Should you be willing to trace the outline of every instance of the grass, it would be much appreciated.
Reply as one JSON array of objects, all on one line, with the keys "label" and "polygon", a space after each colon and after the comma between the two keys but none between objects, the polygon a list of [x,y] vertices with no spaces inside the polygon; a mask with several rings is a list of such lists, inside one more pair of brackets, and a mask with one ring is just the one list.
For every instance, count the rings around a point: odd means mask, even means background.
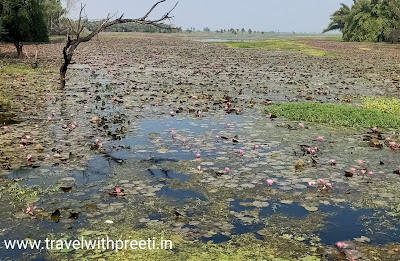
[{"label": "grass", "polygon": [[380,97],[363,97],[362,100],[366,108],[378,110],[382,112],[390,113],[398,115],[400,115],[400,99],[389,97],[382,96]]},{"label": "grass", "polygon": [[314,48],[299,41],[283,39],[275,39],[271,40],[260,41],[248,42],[223,42],[231,48],[259,49],[275,50],[286,51],[301,53],[306,55],[317,56],[332,57],[336,55],[332,52],[328,52]]},{"label": "grass", "polygon": [[[15,98],[21,91],[25,93],[26,89],[31,92],[40,91],[51,88],[56,87],[54,84],[54,79],[58,79],[56,77],[57,68],[53,67],[44,66],[34,69],[31,65],[11,63],[4,63],[0,65],[0,84],[3,88],[0,88],[0,111],[4,111],[9,109],[14,105],[16,105]],[[29,85],[29,88],[25,87]]]},{"label": "grass", "polygon": [[8,64],[4,64],[0,65],[0,74],[3,75],[3,74],[16,75],[16,74],[23,75],[25,76],[30,74],[32,75],[49,72],[53,72],[55,68],[42,66],[38,68],[34,69],[31,65],[23,64],[12,63]]},{"label": "grass", "polygon": [[170,35],[179,37],[188,38],[192,38],[202,40],[214,40],[221,41],[219,40],[228,41],[261,41],[271,39],[279,39],[302,40],[309,40],[313,39],[318,40],[325,40],[342,41],[342,34],[320,34],[304,33],[272,32],[258,33],[260,32],[250,34],[246,32],[244,33],[238,32],[240,33],[235,34],[228,32],[224,33],[210,32],[192,32],[190,33],[184,32],[180,33],[175,33]]},{"label": "grass", "polygon": [[386,128],[396,128],[400,127],[400,115],[389,113],[376,109],[357,107],[348,105],[336,104],[308,103],[302,102],[300,103],[291,103],[272,105],[266,108],[267,112],[275,114],[279,116],[283,116],[291,120],[321,123],[326,123],[335,125],[357,127],[372,127],[376,126]]}]

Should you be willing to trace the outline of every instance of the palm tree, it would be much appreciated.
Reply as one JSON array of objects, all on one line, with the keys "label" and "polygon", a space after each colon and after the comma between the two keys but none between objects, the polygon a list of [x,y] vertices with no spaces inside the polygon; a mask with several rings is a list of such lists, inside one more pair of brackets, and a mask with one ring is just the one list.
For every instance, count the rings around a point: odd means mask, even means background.
[{"label": "palm tree", "polygon": [[331,18],[331,22],[328,26],[322,33],[325,33],[329,31],[336,30],[341,30],[339,31],[343,32],[344,27],[350,13],[350,8],[345,4],[341,3],[341,8],[332,14]]}]

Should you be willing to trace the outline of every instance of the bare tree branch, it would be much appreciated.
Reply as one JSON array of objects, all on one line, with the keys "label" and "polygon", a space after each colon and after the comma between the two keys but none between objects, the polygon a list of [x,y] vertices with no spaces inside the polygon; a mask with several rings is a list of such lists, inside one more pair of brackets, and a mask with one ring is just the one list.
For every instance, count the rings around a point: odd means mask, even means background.
[{"label": "bare tree branch", "polygon": [[159,2],[155,3],[152,7],[142,18],[143,20],[147,19],[147,18],[156,7],[161,3],[165,2],[167,0],[160,0]]},{"label": "bare tree branch", "polygon": [[83,5],[81,2],[81,8],[80,10],[78,23],[76,36],[77,40],[79,39],[80,35],[84,28],[83,24],[81,27],[82,16],[82,13],[84,9],[86,6],[87,5]]},{"label": "bare tree branch", "polygon": [[81,37],[81,33],[82,33],[85,27],[82,22],[82,13],[85,9],[86,5],[81,4],[81,8],[79,13],[79,17],[76,30],[72,21],[68,19],[69,26],[75,37],[75,39],[71,39],[68,35],[65,47],[63,49],[63,53],[64,61],[60,69],[60,85],[62,89],[65,85],[65,79],[67,70],[70,63],[75,50],[80,43],[90,41],[94,37],[107,28],[113,25],[127,23],[134,23],[162,27],[163,21],[172,19],[173,17],[169,16],[179,3],[176,3],[169,11],[164,14],[161,18],[153,20],[146,20],[149,16],[156,8],[160,4],[167,0],[160,0],[153,5],[143,17],[135,19],[123,19],[124,13],[118,18],[111,20],[117,13],[112,16],[108,15],[106,19],[104,19],[102,24],[85,37]]}]

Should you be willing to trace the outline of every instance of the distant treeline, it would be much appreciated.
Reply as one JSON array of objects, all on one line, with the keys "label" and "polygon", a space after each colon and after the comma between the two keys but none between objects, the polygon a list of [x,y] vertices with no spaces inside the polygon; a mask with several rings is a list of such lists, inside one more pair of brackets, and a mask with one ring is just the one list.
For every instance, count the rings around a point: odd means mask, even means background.
[{"label": "distant treeline", "polygon": [[340,30],[343,34],[343,40],[348,41],[357,41],[380,42],[386,41],[394,43],[400,41],[400,0],[354,0],[354,4],[350,7],[344,4],[341,4],[341,8],[331,15],[331,22],[323,32],[323,33],[334,30]]},{"label": "distant treeline", "polygon": [[[168,25],[164,25],[161,27],[154,26],[150,25],[145,25],[132,23],[129,23],[125,24],[117,24],[105,29],[106,32],[139,32],[160,33],[167,33],[182,32],[182,28],[175,28],[172,26]],[[85,20],[85,26],[87,30],[92,31],[99,27],[102,22],[103,21],[89,21]]]}]

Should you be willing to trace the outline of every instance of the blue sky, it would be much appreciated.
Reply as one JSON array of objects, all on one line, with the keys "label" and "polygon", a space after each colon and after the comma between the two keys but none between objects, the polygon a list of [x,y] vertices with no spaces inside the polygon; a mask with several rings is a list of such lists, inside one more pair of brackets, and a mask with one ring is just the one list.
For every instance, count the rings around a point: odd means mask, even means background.
[{"label": "blue sky", "polygon": [[[202,29],[208,27],[213,30],[219,29],[240,28],[250,28],[254,30],[290,32],[306,32],[310,33],[315,32],[319,33],[327,26],[330,20],[330,15],[340,7],[340,2],[350,5],[354,0],[246,0],[181,0],[173,14],[174,15],[173,24],[187,28],[195,27],[197,29]],[[150,0],[81,0],[82,3],[86,4],[86,13],[89,19],[100,19],[106,17],[108,13],[124,13],[125,18],[137,18],[143,15],[156,1]],[[177,2],[173,0],[167,0],[167,2],[159,6],[152,16],[154,18],[160,15],[174,5]],[[76,16],[78,10],[75,10],[72,15]]]}]

